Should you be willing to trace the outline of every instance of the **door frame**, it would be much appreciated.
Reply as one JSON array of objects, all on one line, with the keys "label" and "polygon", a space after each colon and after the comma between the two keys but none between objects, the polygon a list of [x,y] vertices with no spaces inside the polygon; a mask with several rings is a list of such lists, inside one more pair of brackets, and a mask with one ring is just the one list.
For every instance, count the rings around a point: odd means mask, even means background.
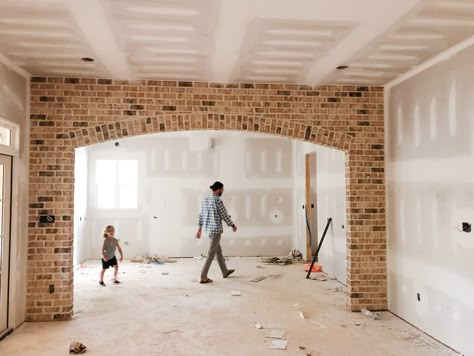
[{"label": "door frame", "polygon": [[[0,126],[10,129],[10,142],[6,144],[0,144],[0,154],[9,157],[11,162],[10,209],[10,227],[9,266],[8,277],[9,281],[8,296],[8,307],[7,312],[8,316],[7,329],[0,333],[0,341],[15,330],[14,329],[23,323],[26,310],[26,291],[22,293],[19,289],[19,283],[26,281],[26,255],[24,258],[18,251],[26,251],[27,247],[27,223],[20,221],[20,215],[28,213],[27,200],[27,193],[20,192],[20,187],[25,188],[27,183],[25,176],[28,173],[29,155],[27,151],[20,152],[20,142],[29,135],[29,126],[23,127],[17,123],[10,121],[0,114]],[[22,263],[21,268],[19,263]]]},{"label": "door frame", "polygon": [[[307,226],[305,223],[306,237],[306,259],[308,262],[312,260],[312,256],[316,251],[318,243],[317,212],[317,183],[316,179],[317,175],[316,168],[317,168],[316,163],[317,155],[316,151],[305,153],[305,221],[307,217]],[[311,229],[311,237],[308,230],[308,229],[308,224]],[[315,192],[314,197],[312,194],[313,190]]]},{"label": "door frame", "polygon": [[[2,213],[4,214],[0,218],[4,220],[2,226],[4,230],[4,234],[2,242],[7,240],[5,248],[2,248],[2,263],[3,265],[6,259],[5,270],[2,270],[2,276],[6,277],[7,282],[6,283],[2,277],[0,280],[0,293],[6,292],[3,296],[5,299],[5,305],[3,306],[5,314],[5,320],[0,320],[0,340],[14,330],[10,328],[11,322],[11,315],[10,310],[12,298],[11,287],[11,283],[12,263],[11,259],[12,243],[12,215],[13,167],[13,157],[11,156],[0,153],[0,163],[5,167],[3,179],[5,183],[4,190],[3,202],[7,202],[6,207],[4,203]],[[1,284],[4,284],[2,289]],[[4,287],[6,290],[2,291]]]}]

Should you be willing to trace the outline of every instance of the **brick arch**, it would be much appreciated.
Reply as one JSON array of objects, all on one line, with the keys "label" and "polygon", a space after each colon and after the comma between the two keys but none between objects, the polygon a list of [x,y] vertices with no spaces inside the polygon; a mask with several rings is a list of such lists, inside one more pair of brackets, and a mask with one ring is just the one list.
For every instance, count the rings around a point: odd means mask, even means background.
[{"label": "brick arch", "polygon": [[[301,140],[346,151],[346,166],[347,307],[355,312],[360,309],[383,310],[387,308],[384,156],[383,107],[383,90],[375,87],[327,86],[314,87],[291,85],[255,84],[238,84],[226,85],[210,83],[162,82],[149,81],[136,83],[98,79],[56,78],[33,78],[31,94],[30,163],[28,235],[27,303],[26,321],[69,320],[73,314],[73,250],[74,184],[74,148],[121,138],[169,131],[222,130],[263,133]],[[53,214],[57,219],[53,225],[39,222],[39,216]],[[48,287],[55,284],[55,292],[50,295]],[[205,96],[210,100],[200,101],[194,96]]]},{"label": "brick arch", "polygon": [[348,151],[354,138],[347,134],[308,124],[285,120],[241,114],[217,113],[191,113],[168,114],[152,117],[140,117],[98,125],[73,131],[63,135],[64,138],[69,138],[71,142],[65,141],[66,146],[80,147],[117,139],[161,132],[204,130],[227,130],[270,134],[288,138],[302,140],[341,150]]}]

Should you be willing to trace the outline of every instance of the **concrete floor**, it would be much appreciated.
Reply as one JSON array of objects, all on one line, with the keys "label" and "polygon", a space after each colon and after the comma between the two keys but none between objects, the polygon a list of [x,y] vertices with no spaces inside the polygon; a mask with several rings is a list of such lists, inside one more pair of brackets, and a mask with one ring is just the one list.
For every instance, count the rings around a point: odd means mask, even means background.
[{"label": "concrete floor", "polygon": [[[88,346],[86,355],[173,355],[293,355],[314,356],[347,355],[356,356],[379,355],[388,356],[459,355],[388,312],[383,312],[381,320],[374,320],[359,313],[351,313],[345,309],[344,287],[336,281],[306,280],[302,263],[286,266],[265,265],[255,258],[229,258],[228,268],[236,268],[236,273],[227,279],[222,279],[215,260],[209,276],[215,280],[210,284],[197,284],[203,260],[179,259],[177,263],[158,265],[147,265],[124,262],[120,265],[120,285],[111,285],[112,270],[106,272],[107,288],[98,285],[100,261],[88,261],[75,273],[75,314],[73,320],[65,322],[25,323],[12,334],[0,342],[0,355],[49,355],[67,355],[71,341],[79,341]],[[288,342],[286,351],[270,349],[271,339],[264,337],[271,330],[255,328],[255,322],[273,324],[286,332],[284,338]],[[255,276],[273,276],[257,283],[250,282]],[[301,318],[299,309],[313,321],[319,326]],[[231,291],[241,291],[241,296],[231,296]]]}]

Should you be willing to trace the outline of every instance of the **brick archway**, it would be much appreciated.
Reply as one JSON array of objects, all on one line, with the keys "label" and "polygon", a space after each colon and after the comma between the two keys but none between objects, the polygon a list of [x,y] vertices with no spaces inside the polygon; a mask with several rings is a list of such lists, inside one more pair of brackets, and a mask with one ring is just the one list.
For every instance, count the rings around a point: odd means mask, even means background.
[{"label": "brick archway", "polygon": [[[28,241],[27,313],[26,319],[30,321],[69,320],[73,313],[73,254],[74,178],[74,148],[121,138],[171,131],[214,130],[228,130],[263,133],[301,140],[346,151],[347,279],[348,286],[347,307],[354,312],[363,308],[382,310],[387,309],[385,218],[385,193],[383,161],[383,119],[381,130],[371,130],[370,121],[349,112],[343,117],[355,120],[357,127],[351,126],[336,129],[331,125],[321,125],[321,121],[310,117],[299,120],[291,120],[282,115],[190,111],[184,112],[163,113],[156,115],[148,114],[145,110],[138,115],[136,111],[125,120],[123,115],[107,121],[100,111],[92,118],[74,121],[69,112],[56,118],[54,106],[58,104],[58,97],[47,97],[36,94],[32,89],[32,108],[29,234]],[[48,214],[55,215],[57,221],[53,224],[39,223],[39,216]],[[354,110],[361,115],[370,115],[369,110],[360,109],[358,103]],[[55,293],[49,294],[49,284],[55,284]],[[135,108],[144,109],[143,105],[130,104]],[[380,113],[377,113],[377,126],[380,126]],[[73,87],[78,83],[69,83],[64,87]],[[377,98],[381,90],[374,88]],[[68,126],[68,119],[72,120],[72,127]],[[365,86],[361,91],[370,92]],[[91,106],[89,100],[86,105]]]},{"label": "brick archway", "polygon": [[117,139],[161,132],[203,130],[228,130],[259,133],[265,133],[289,138],[302,140],[341,150],[348,151],[355,138],[346,134],[311,125],[272,118],[258,117],[241,114],[209,113],[181,113],[177,114],[166,114],[155,117],[141,117],[94,126],[87,129],[79,129],[65,134],[63,138],[70,137],[63,142],[64,146],[75,148]]}]

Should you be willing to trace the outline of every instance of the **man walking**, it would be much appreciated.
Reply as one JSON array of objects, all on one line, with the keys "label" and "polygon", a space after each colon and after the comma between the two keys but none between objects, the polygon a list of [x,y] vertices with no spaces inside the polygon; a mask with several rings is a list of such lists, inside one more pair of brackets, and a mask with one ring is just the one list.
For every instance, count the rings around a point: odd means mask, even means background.
[{"label": "man walking", "polygon": [[222,220],[224,220],[227,225],[231,227],[234,232],[237,230],[237,227],[232,221],[226,210],[220,197],[224,191],[224,185],[220,182],[216,181],[210,188],[212,190],[213,194],[203,200],[200,211],[198,223],[199,227],[195,237],[199,239],[201,236],[202,226],[211,239],[209,251],[204,265],[202,269],[200,283],[209,283],[213,281],[208,276],[208,272],[211,264],[215,256],[217,255],[217,260],[223,275],[223,278],[226,278],[236,270],[232,269],[227,269],[226,263],[223,255],[220,243],[221,235],[223,232]]}]

